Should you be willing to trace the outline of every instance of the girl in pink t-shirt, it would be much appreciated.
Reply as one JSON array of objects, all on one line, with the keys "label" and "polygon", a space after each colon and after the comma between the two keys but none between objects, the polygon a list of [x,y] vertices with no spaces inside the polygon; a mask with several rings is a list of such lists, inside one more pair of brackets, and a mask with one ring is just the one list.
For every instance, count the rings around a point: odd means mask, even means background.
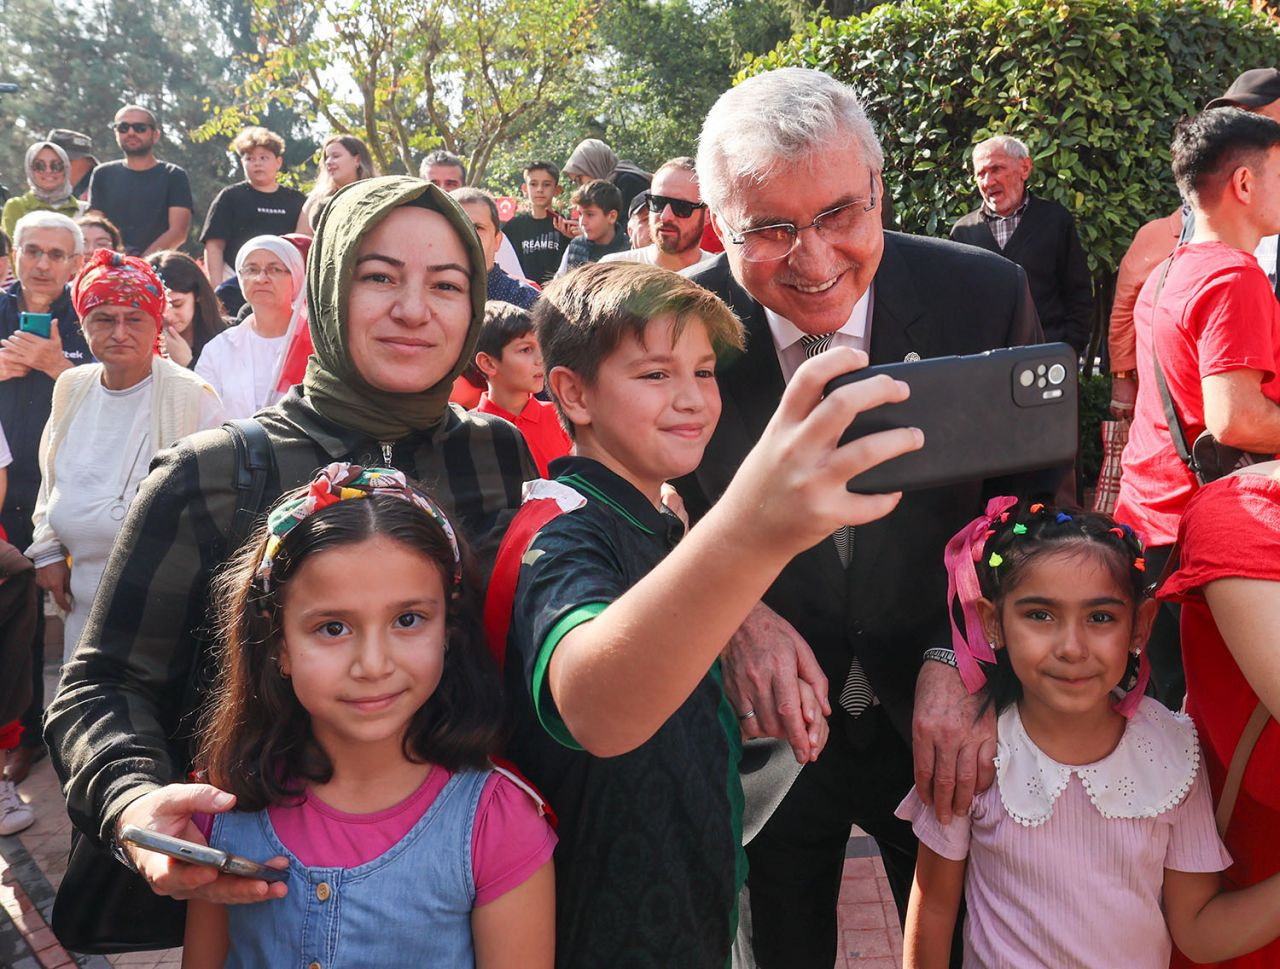
[{"label": "girl in pink t-shirt", "polygon": [[475,576],[444,511],[396,471],[334,464],[274,506],[264,530],[236,556],[219,588],[225,645],[220,676],[197,759],[212,783],[236,796],[235,810],[200,820],[211,845],[288,870],[286,896],[246,905],[222,906],[193,900],[188,907],[183,967],[290,965],[433,965],[551,969],[554,943],[553,836],[537,796],[518,777],[493,767],[487,755],[499,746],[502,711],[499,689],[478,620]]},{"label": "girl in pink t-shirt", "polygon": [[[1172,942],[1198,961],[1212,961],[1250,951],[1280,935],[1280,876],[1240,892],[1222,893],[1219,874],[1231,862],[1216,833],[1208,785],[1202,776],[1195,730],[1188,719],[1143,696],[1148,670],[1142,647],[1154,616],[1141,544],[1133,530],[1101,514],[1073,513],[1001,497],[948,544],[947,568],[965,617],[966,633],[953,626],[959,672],[972,692],[984,685],[997,714],[996,781],[974,800],[969,814],[943,826],[913,789],[897,812],[911,822],[921,842],[905,931],[905,969],[946,968],[961,895],[965,897],[964,966],[988,969],[1086,969],[1122,965],[1129,969],[1168,969]],[[993,664],[989,683],[977,660]]]}]

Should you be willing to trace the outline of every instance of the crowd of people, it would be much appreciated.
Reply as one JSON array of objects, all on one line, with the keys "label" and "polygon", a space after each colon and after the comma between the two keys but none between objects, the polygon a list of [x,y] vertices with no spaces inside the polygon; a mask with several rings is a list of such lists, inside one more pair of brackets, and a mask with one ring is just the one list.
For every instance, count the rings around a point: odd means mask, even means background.
[{"label": "crowd of people", "polygon": [[[837,898],[852,824],[875,838],[903,926],[907,967],[1274,966],[1280,951],[1280,858],[1274,845],[1280,671],[1268,640],[1280,613],[1280,300],[1274,271],[1280,203],[1280,70],[1250,70],[1174,134],[1172,172],[1185,205],[1135,238],[1110,339],[1116,416],[1131,422],[1115,514],[1078,507],[1074,469],[1054,468],[885,496],[849,492],[850,478],[930,442],[910,427],[839,443],[856,414],[907,398],[909,385],[882,375],[824,393],[832,378],[864,367],[1053,341],[1086,350],[1094,297],[1072,214],[1029,190],[1035,160],[1013,133],[977,142],[971,157],[980,204],[939,240],[893,231],[881,144],[853,89],[820,72],[789,67],[751,77],[717,99],[692,150],[647,172],[589,138],[563,164],[533,159],[523,170],[524,209],[508,220],[454,154],[432,151],[414,176],[380,174],[359,138],[328,137],[310,194],[280,185],[284,140],[255,126],[232,141],[246,178],[217,194],[202,225],[202,261],[184,255],[193,205],[185,172],[154,157],[161,131],[151,110],[126,104],[114,125],[123,160],[98,164],[87,135],[57,128],[25,154],[29,190],[3,207],[14,280],[0,294],[0,448],[4,537],[0,552],[0,835],[23,831],[39,810],[17,788],[48,744],[78,836],[53,922],[69,945],[104,929],[76,874],[95,863],[134,883],[130,925],[156,947],[184,943],[184,965],[395,965],[831,969],[837,953]],[[209,845],[286,873],[278,879],[231,874],[173,858],[132,841],[130,826]],[[63,666],[56,696],[43,698],[44,594],[64,617]],[[137,897],[185,902],[151,912]]]}]

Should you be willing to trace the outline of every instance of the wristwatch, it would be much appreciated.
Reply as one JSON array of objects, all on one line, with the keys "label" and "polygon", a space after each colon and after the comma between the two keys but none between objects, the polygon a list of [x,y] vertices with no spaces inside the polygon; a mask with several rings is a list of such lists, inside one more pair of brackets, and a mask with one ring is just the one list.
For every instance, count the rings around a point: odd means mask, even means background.
[{"label": "wristwatch", "polygon": [[953,650],[945,647],[930,647],[923,652],[923,659],[942,663],[950,666],[954,668],[958,668],[956,656]]}]

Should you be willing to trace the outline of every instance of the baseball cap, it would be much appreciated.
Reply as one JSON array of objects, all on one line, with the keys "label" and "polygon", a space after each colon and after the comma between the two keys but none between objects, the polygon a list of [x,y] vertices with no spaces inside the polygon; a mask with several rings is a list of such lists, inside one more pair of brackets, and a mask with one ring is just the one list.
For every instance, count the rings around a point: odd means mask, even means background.
[{"label": "baseball cap", "polygon": [[55,129],[50,130],[45,140],[54,143],[63,149],[70,160],[89,158],[97,161],[93,154],[93,146],[91,137],[84,133],[68,129]]},{"label": "baseball cap", "polygon": [[628,220],[643,206],[646,204],[650,194],[650,190],[642,190],[635,195],[630,203],[628,210]]},{"label": "baseball cap", "polygon": [[1238,76],[1223,95],[1208,102],[1205,109],[1234,106],[1246,108],[1256,108],[1270,103],[1280,98],[1280,71],[1275,68],[1259,68],[1246,71]]}]

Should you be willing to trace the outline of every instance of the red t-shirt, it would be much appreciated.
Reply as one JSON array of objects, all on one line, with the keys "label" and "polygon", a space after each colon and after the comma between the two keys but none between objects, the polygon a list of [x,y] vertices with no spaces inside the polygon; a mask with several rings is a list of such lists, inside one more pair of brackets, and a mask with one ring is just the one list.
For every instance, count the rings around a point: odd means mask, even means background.
[{"label": "red t-shirt", "polygon": [[514,424],[522,433],[529,447],[541,476],[546,478],[550,461],[570,454],[572,441],[563,427],[553,405],[530,396],[528,402],[518,415],[514,415],[494,403],[487,393],[482,394],[474,410],[499,416]]},{"label": "red t-shirt", "polygon": [[[1230,475],[1205,486],[1189,501],[1182,519],[1180,566],[1160,589],[1160,597],[1181,602],[1181,639],[1187,686],[1187,710],[1198,730],[1205,765],[1215,801],[1221,796],[1227,768],[1245,725],[1259,701],[1231,655],[1203,597],[1203,587],[1214,580],[1237,577],[1280,582],[1280,483],[1265,474]],[[1280,724],[1269,720],[1251,754],[1225,840],[1235,864],[1224,873],[1229,889],[1253,885],[1280,870],[1280,732]],[[1250,955],[1219,964],[1234,969],[1260,969],[1280,965],[1279,940]]]},{"label": "red t-shirt", "polygon": [[1280,403],[1280,382],[1274,378],[1280,367],[1280,307],[1268,280],[1253,255],[1215,241],[1185,246],[1175,253],[1156,308],[1153,304],[1162,269],[1153,270],[1138,298],[1134,315],[1140,381],[1133,422],[1122,460],[1123,473],[1115,517],[1132,525],[1149,545],[1166,546],[1174,542],[1182,513],[1197,486],[1193,475],[1178,457],[1165,416],[1151,352],[1154,333],[1168,387],[1182,422],[1188,447],[1204,429],[1202,378],[1244,368],[1264,373],[1263,394]]}]

